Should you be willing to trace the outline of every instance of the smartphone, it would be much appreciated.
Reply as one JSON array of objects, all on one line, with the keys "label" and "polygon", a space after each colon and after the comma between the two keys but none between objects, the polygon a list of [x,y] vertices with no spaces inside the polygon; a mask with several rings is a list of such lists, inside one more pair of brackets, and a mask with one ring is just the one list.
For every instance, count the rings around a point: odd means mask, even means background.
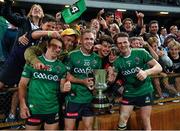
[{"label": "smartphone", "polygon": [[122,19],[123,15],[122,17],[122,12],[117,10],[115,12],[115,18],[119,18]]}]

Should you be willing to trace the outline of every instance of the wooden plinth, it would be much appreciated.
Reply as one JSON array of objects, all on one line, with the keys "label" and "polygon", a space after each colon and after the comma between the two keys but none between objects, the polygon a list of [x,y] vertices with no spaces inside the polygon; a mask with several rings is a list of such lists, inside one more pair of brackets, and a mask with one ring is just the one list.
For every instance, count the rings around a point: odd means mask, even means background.
[{"label": "wooden plinth", "polygon": [[[170,102],[172,103],[167,103],[163,105],[154,105],[152,110],[151,119],[151,125],[153,130],[179,130],[180,128],[180,103],[174,103]],[[130,129],[138,130],[143,129],[142,125],[142,121],[140,119],[140,114],[138,109],[137,111],[133,112],[130,119],[129,120],[129,125]]]},{"label": "wooden plinth", "polygon": [[[180,103],[176,103],[170,102],[171,103],[166,103],[163,105],[153,105],[151,117],[151,122],[152,130],[180,130]],[[103,115],[97,116],[95,118],[94,125],[94,129],[97,130],[115,130],[117,127],[117,125],[119,117],[119,113],[118,111],[114,112],[116,113]],[[136,109],[131,115],[131,116],[128,122],[128,129],[133,130],[139,130],[143,129],[142,122],[140,118],[140,114],[138,109]],[[78,130],[79,129],[83,129],[83,124],[81,120]]]},{"label": "wooden plinth", "polygon": [[[93,125],[94,130],[109,130],[116,129],[117,127],[118,120],[119,118],[118,119],[119,114],[117,113],[113,113],[115,114],[111,114],[96,116],[94,120],[94,127]],[[77,129],[81,130],[83,129],[83,125],[82,121],[80,121],[79,126],[79,128]]]}]

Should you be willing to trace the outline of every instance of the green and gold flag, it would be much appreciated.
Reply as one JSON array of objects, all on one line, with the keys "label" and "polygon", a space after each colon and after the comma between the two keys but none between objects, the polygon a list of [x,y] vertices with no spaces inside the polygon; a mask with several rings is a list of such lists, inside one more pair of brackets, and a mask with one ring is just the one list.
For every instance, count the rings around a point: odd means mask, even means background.
[{"label": "green and gold flag", "polygon": [[86,9],[86,5],[84,0],[80,0],[76,2],[76,3],[69,7],[64,9],[62,12],[62,16],[64,19],[65,23],[69,24],[70,23],[72,22],[81,16],[82,14]]}]

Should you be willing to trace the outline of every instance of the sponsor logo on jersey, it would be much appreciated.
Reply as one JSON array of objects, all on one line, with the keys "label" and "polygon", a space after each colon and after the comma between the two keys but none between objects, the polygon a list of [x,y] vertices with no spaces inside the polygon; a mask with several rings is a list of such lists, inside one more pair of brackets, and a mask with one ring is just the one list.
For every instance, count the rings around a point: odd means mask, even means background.
[{"label": "sponsor logo on jersey", "polygon": [[136,67],[134,68],[129,69],[121,72],[123,73],[122,74],[126,76],[129,75],[137,73],[139,70],[140,69]]},{"label": "sponsor logo on jersey", "polygon": [[90,67],[88,67],[84,69],[80,68],[74,68],[74,72],[80,74],[88,74],[93,73],[93,69]]},{"label": "sponsor logo on jersey", "polygon": [[59,80],[57,75],[48,74],[36,72],[34,72],[33,75],[34,77],[40,79],[49,80],[58,81]]}]

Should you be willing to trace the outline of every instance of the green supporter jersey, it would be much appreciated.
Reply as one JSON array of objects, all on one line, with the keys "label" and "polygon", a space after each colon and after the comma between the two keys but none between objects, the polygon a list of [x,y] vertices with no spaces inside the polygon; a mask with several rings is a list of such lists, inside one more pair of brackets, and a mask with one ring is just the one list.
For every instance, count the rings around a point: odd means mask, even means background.
[{"label": "green supporter jersey", "polygon": [[28,85],[27,102],[29,108],[32,114],[42,114],[57,113],[59,110],[58,94],[60,91],[60,79],[65,77],[66,73],[67,72],[66,67],[62,62],[58,60],[52,61],[45,59],[45,57],[43,56],[38,56],[39,60],[48,67],[47,70],[37,70],[30,66],[31,65],[26,64],[23,71],[22,76],[22,77],[29,78],[30,80]]},{"label": "green supporter jersey", "polygon": [[138,71],[137,67],[143,70],[145,70],[149,68],[147,64],[147,62],[148,62],[153,59],[152,57],[146,50],[142,49],[131,49],[131,53],[130,56],[126,57],[121,56],[117,58],[115,62],[113,64],[115,68],[116,71],[121,73],[123,76],[125,80],[124,87],[125,87],[123,95],[125,96],[132,97],[141,96],[151,92],[153,92],[153,87],[151,83],[151,80],[149,76],[143,81],[138,80],[136,76],[136,75],[138,72]]},{"label": "green supporter jersey", "polygon": [[5,18],[1,16],[0,17],[0,42],[2,40],[6,31],[8,27],[8,23],[7,23]]},{"label": "green supporter jersey", "polygon": [[[84,53],[80,50],[77,50],[70,52],[68,56],[67,67],[70,73],[75,77],[79,79],[84,79],[89,77],[93,77],[93,70],[96,69],[100,69],[102,66],[102,61],[100,57],[95,53],[94,52],[89,55],[83,54]],[[66,98],[66,102],[67,101],[78,103],[89,103],[92,101],[93,97],[93,95],[91,91],[85,85],[81,84],[72,83],[71,88],[71,90],[69,94]],[[73,93],[76,95],[71,95],[71,93]]]}]

